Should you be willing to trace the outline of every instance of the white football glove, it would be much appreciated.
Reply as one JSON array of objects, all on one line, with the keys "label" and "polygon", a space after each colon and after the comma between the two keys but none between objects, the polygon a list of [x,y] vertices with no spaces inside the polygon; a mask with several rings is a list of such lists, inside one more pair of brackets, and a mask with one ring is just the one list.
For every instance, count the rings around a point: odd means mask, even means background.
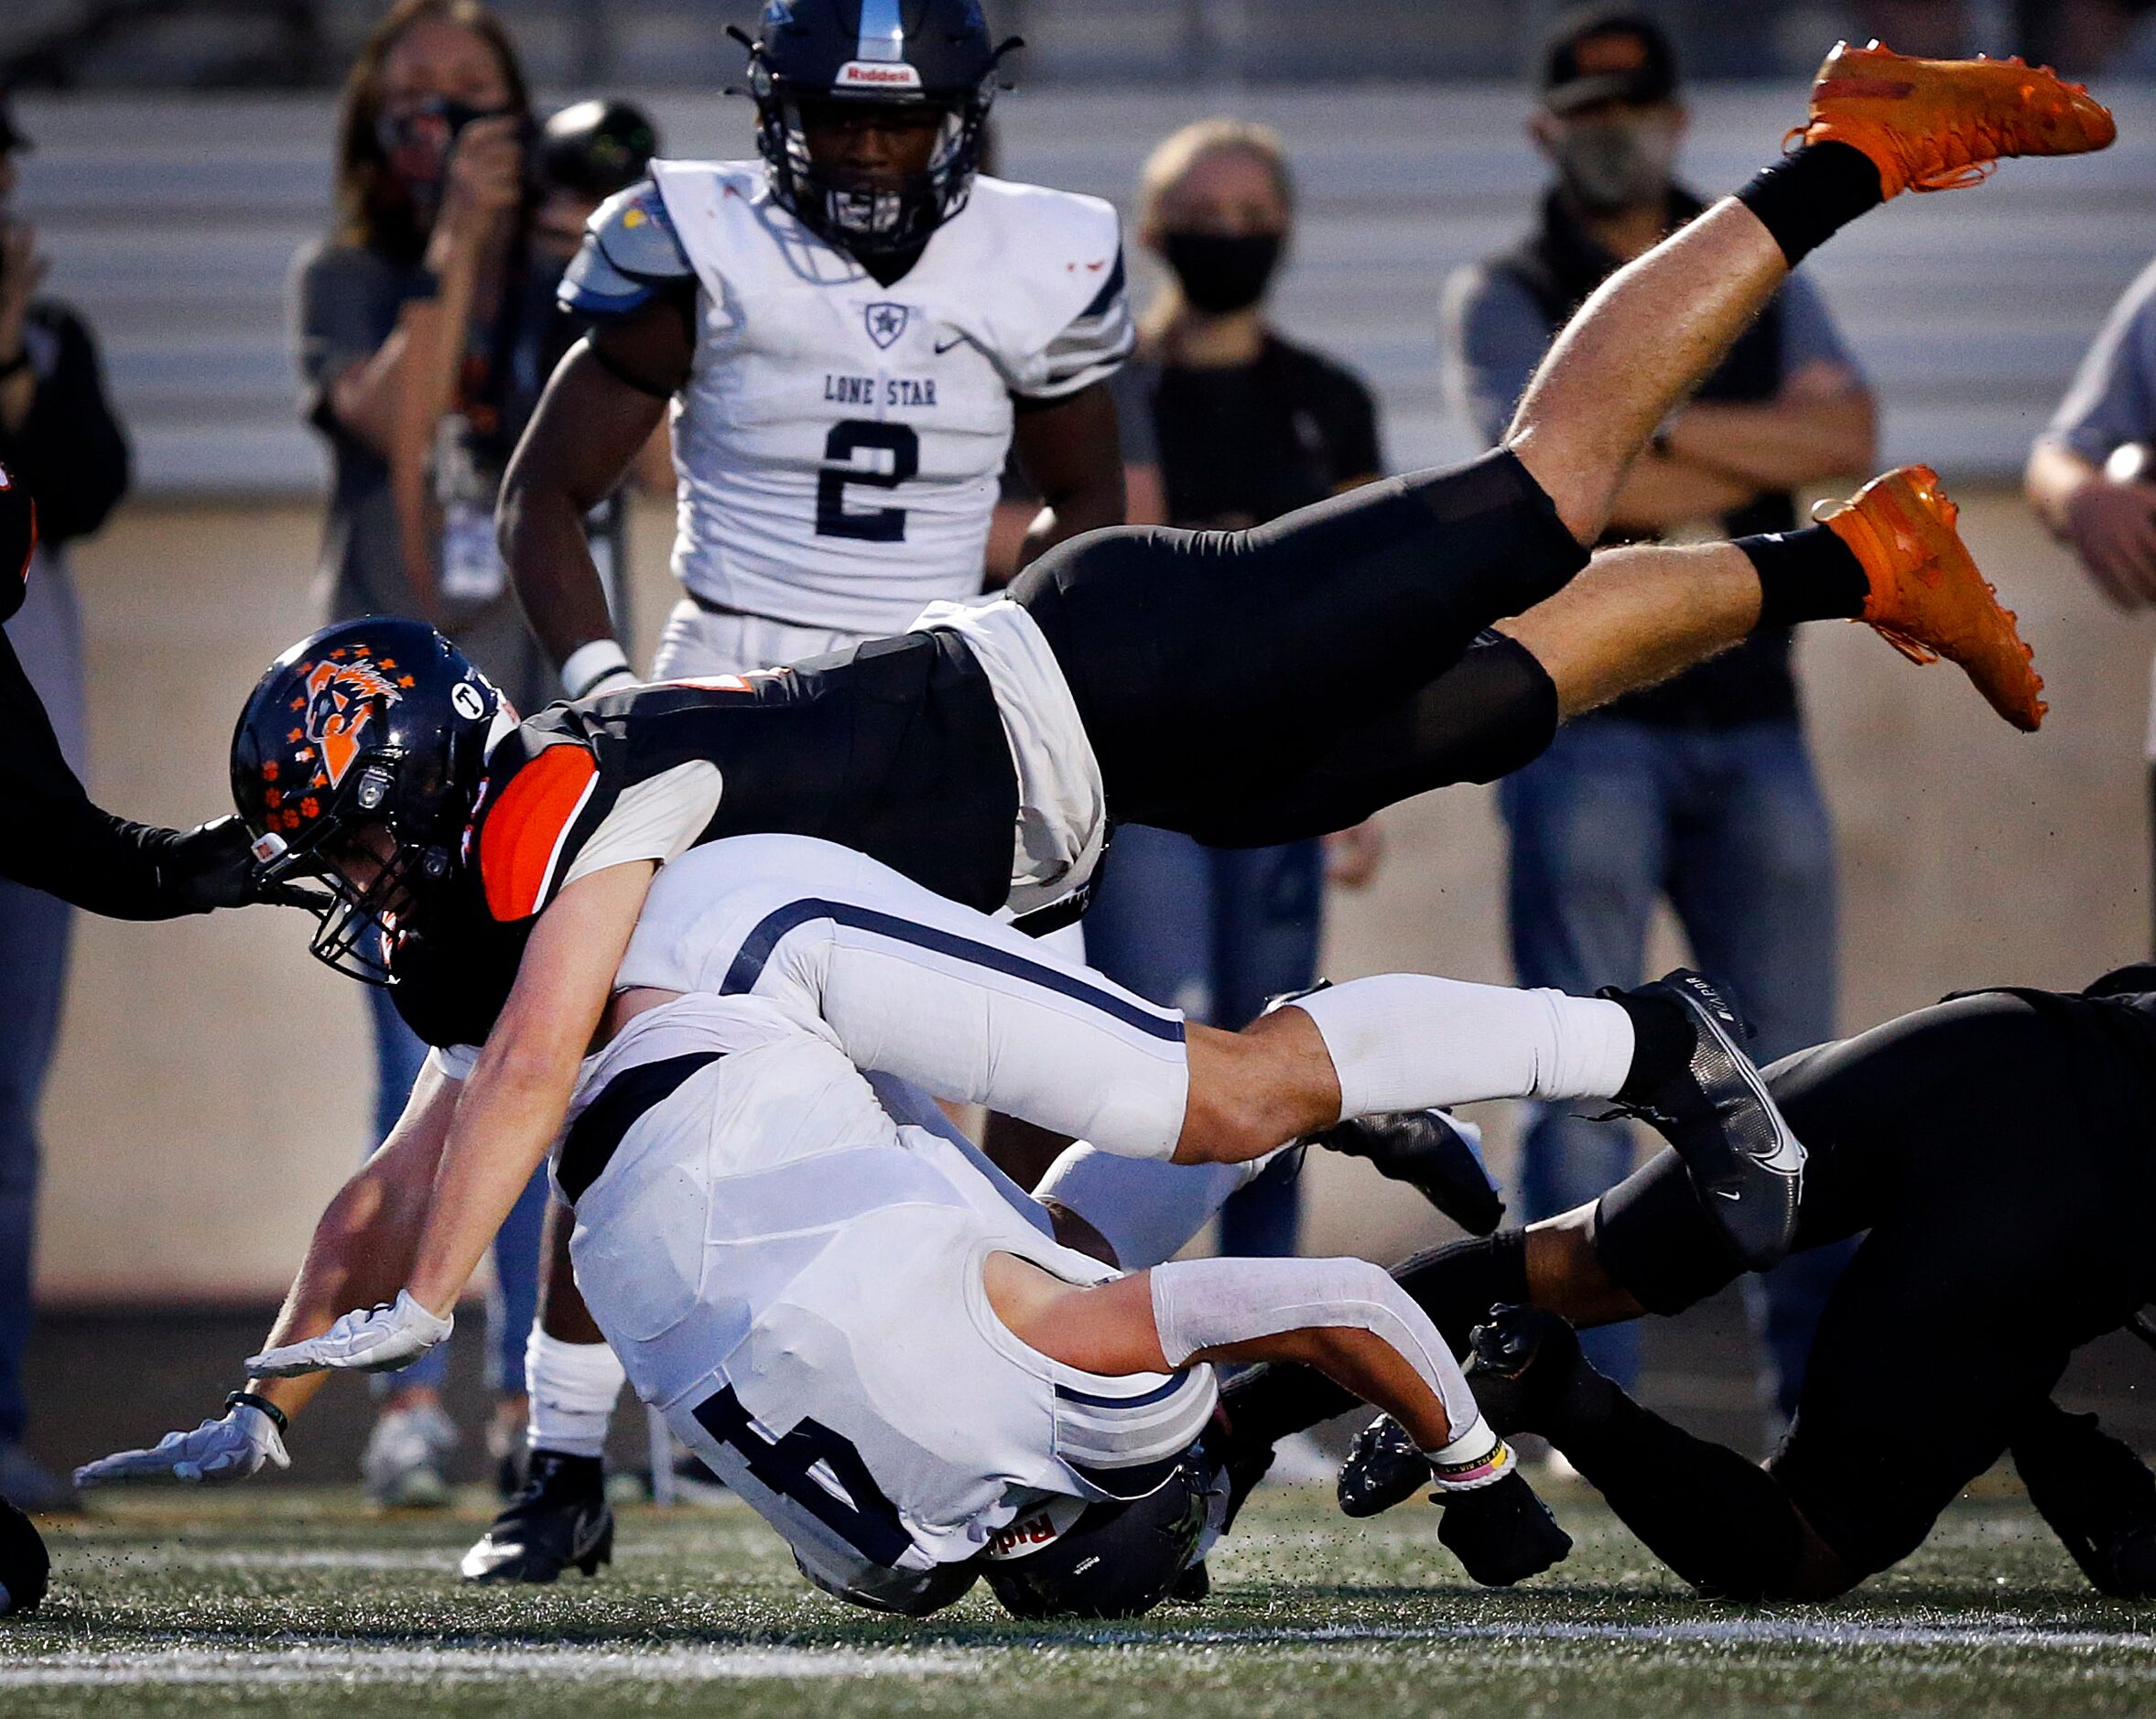
[{"label": "white football glove", "polygon": [[275,1422],[260,1410],[237,1403],[221,1420],[206,1421],[191,1432],[169,1432],[155,1447],[119,1453],[76,1468],[73,1478],[78,1489],[133,1478],[170,1476],[188,1482],[227,1482],[253,1476],[267,1463],[283,1469],[291,1463]]},{"label": "white football glove", "polygon": [[323,1369],[370,1372],[395,1371],[406,1368],[451,1335],[454,1317],[433,1315],[404,1289],[395,1303],[354,1311],[340,1317],[326,1333],[317,1338],[265,1351],[248,1358],[245,1370],[255,1377],[287,1377]]}]

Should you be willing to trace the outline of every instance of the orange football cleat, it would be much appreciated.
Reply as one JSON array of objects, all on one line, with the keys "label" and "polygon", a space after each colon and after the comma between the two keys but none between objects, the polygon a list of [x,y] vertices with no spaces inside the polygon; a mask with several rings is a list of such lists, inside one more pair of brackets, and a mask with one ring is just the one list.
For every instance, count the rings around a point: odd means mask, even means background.
[{"label": "orange football cleat", "polygon": [[1807,143],[1839,141],[1862,150],[1877,166],[1888,199],[1905,189],[1934,191],[1972,185],[1988,177],[1997,160],[2007,157],[2070,155],[2102,149],[2113,142],[2117,128],[2108,110],[2047,68],[2030,68],[2019,59],[1953,60],[1917,59],[1894,54],[1875,42],[1860,49],[1842,41],[1829,52],[1812,87],[1810,124],[1790,135]]},{"label": "orange football cleat", "polygon": [[2048,708],[2040,697],[2044,683],[2032,666],[2032,653],[2018,633],[2014,613],[1999,605],[1993,587],[1984,580],[1955,529],[1958,508],[1939,488],[1935,471],[1912,465],[1875,478],[1849,500],[1822,513],[1818,518],[1855,553],[1867,576],[1869,589],[1861,618],[1906,657],[1923,665],[1945,657],[1959,665],[1992,707],[2009,722],[2026,732],[2037,730]]}]

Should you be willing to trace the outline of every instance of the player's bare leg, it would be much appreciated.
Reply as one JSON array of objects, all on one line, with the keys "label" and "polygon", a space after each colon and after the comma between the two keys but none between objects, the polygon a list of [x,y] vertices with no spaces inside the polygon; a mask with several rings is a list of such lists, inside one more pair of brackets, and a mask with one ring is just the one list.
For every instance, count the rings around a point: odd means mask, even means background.
[{"label": "player's bare leg", "polygon": [[1560,718],[1567,719],[1638,688],[1657,683],[1739,642],[1753,627],[1842,617],[1866,622],[1919,665],[1946,657],[1961,665],[1992,708],[2015,727],[2033,731],[2043,718],[2042,685],[2010,611],[2001,607],[1955,531],[1957,510],[1928,468],[1912,467],[1880,477],[1811,528],[1717,546],[1643,546],[1603,553],[1555,595],[1499,627],[1533,654],[1556,688]]},{"label": "player's bare leg", "polygon": [[1528,385],[1505,438],[1579,543],[1591,544],[1601,535],[1631,465],[1667,413],[1715,367],[1786,277],[1791,265],[1769,230],[1742,204],[1729,198],[1609,278],[1562,331]]},{"label": "player's bare leg", "polygon": [[1904,189],[1941,189],[1976,182],[2001,157],[2073,154],[2105,147],[2116,134],[2109,114],[2075,85],[2015,62],[1923,60],[1841,44],[1827,58],[1815,84],[1803,148],[1609,277],[1560,335],[1524,394],[1507,439],[1581,544],[1598,538],[1631,462],[1667,413],[1713,368],[1802,256],[1843,224]]},{"label": "player's bare leg", "polygon": [[1762,599],[1759,573],[1742,549],[1726,543],[1686,546],[1645,546],[1599,554],[1567,587],[1527,612],[1498,626],[1533,653],[1556,687],[1560,718],[1567,720],[1641,687],[1652,685],[1741,642],[1759,623]]}]

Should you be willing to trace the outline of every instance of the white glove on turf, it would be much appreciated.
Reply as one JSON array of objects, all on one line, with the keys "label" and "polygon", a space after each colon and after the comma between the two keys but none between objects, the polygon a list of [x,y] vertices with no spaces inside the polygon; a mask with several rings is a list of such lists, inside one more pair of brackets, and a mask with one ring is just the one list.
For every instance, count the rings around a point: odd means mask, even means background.
[{"label": "white glove on turf", "polygon": [[121,1452],[77,1468],[72,1478],[79,1488],[121,1480],[168,1476],[188,1482],[224,1482],[251,1476],[267,1463],[283,1469],[291,1464],[277,1427],[268,1415],[251,1406],[236,1403],[222,1420],[206,1421],[191,1432],[169,1432],[153,1448]]},{"label": "white glove on turf", "polygon": [[406,1368],[451,1335],[454,1316],[436,1316],[404,1291],[400,1291],[395,1303],[353,1311],[340,1317],[327,1333],[311,1340],[271,1349],[249,1357],[244,1366],[252,1377],[287,1377],[322,1369],[370,1372],[393,1371]]}]

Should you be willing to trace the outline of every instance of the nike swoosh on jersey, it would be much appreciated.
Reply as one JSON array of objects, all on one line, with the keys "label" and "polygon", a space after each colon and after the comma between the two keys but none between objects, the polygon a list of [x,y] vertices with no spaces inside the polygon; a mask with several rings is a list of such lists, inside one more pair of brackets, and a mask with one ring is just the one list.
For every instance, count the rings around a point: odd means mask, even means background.
[{"label": "nike swoosh on jersey", "polygon": [[936,342],[933,349],[936,355],[941,355],[968,341],[968,337],[962,335],[948,342]]}]

